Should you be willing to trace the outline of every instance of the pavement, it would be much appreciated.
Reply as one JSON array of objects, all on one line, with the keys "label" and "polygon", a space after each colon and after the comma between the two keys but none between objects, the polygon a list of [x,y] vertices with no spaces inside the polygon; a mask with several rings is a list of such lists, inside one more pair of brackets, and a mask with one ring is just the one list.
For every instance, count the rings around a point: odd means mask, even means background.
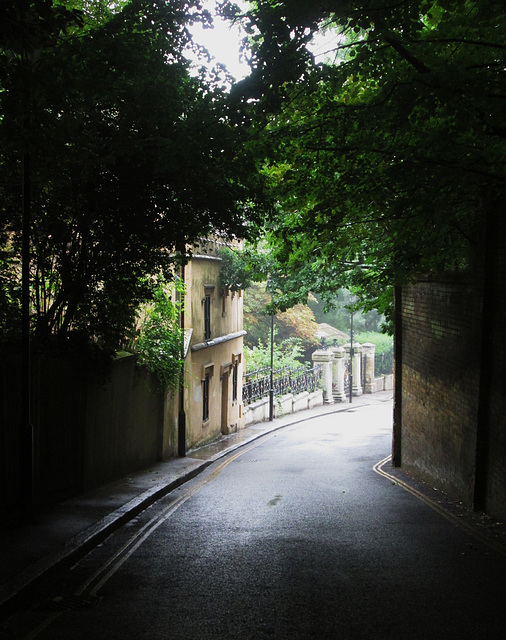
[{"label": "pavement", "polygon": [[209,465],[233,451],[275,430],[307,421],[319,416],[353,410],[366,405],[372,405],[391,401],[393,392],[387,391],[353,398],[353,403],[326,405],[277,418],[272,421],[251,425],[236,433],[221,437],[210,444],[189,451],[186,456],[154,464],[144,471],[132,474],[94,490],[44,508],[38,512],[30,523],[26,524],[10,522],[0,528],[0,617],[15,609],[49,573],[71,565],[120,527],[156,501],[206,469]]}]

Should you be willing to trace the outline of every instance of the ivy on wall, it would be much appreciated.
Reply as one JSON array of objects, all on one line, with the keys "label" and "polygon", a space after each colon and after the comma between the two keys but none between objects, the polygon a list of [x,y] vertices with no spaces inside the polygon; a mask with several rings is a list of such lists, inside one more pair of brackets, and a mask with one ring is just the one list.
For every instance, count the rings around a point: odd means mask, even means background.
[{"label": "ivy on wall", "polygon": [[179,319],[183,304],[184,296],[184,283],[177,282],[170,285],[163,284],[156,290],[153,302],[144,309],[138,326],[137,333],[133,342],[133,349],[138,356],[140,364],[144,365],[155,375],[164,389],[171,388],[175,390],[179,385],[184,362],[183,353],[183,332],[179,325]]}]

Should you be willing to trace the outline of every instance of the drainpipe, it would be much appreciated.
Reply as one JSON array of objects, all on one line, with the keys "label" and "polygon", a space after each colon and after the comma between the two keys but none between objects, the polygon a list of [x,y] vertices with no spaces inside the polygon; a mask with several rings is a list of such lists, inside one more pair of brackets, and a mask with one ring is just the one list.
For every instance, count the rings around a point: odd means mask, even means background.
[{"label": "drainpipe", "polygon": [[394,398],[393,421],[392,448],[392,466],[396,467],[400,467],[402,462],[401,455],[402,425],[402,289],[400,285],[394,286]]},{"label": "drainpipe", "polygon": [[[185,327],[184,302],[184,294],[182,294],[180,313],[181,345],[181,358],[183,362],[180,375],[179,396],[178,427],[178,453],[179,457],[186,457],[186,417],[184,405],[185,401],[184,385],[185,373],[184,333]],[[185,264],[183,254],[181,251],[181,264],[180,275],[183,286],[185,282]]]},{"label": "drainpipe", "polygon": [[22,388],[21,411],[22,415],[20,457],[20,468],[21,476],[20,481],[23,515],[27,520],[31,519],[33,512],[34,449],[33,428],[31,421],[31,358],[30,335],[30,206],[30,159],[29,154],[25,153],[22,160],[22,365],[21,380]]}]

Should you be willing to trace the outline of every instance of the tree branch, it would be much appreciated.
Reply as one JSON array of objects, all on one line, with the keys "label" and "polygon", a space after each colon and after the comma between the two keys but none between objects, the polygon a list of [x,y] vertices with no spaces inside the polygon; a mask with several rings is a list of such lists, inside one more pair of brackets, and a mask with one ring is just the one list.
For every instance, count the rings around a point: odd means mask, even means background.
[{"label": "tree branch", "polygon": [[506,45],[491,42],[487,42],[478,40],[470,40],[463,38],[437,38],[433,39],[413,40],[412,42],[416,44],[439,43],[447,44],[451,43],[455,43],[467,45],[480,46],[491,48],[506,49]]},{"label": "tree branch", "polygon": [[410,64],[420,73],[425,74],[430,73],[430,69],[421,61],[407,50],[405,46],[396,38],[392,36],[385,36],[385,41]]}]

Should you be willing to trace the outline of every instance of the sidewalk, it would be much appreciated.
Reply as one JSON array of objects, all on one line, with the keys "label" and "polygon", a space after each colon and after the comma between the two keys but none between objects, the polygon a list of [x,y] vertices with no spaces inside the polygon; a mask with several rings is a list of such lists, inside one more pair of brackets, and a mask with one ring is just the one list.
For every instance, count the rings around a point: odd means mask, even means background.
[{"label": "sidewalk", "polygon": [[215,461],[232,451],[275,430],[323,415],[342,412],[361,406],[388,402],[392,397],[392,391],[387,391],[353,398],[353,404],[347,403],[321,406],[266,422],[252,425],[237,433],[221,437],[218,441],[188,452],[186,456],[155,464],[145,471],[133,474],[95,490],[47,507],[37,514],[34,524],[20,524],[0,529],[0,615],[7,611],[21,598],[49,571],[71,564],[121,526],[157,500],[198,474]]}]

